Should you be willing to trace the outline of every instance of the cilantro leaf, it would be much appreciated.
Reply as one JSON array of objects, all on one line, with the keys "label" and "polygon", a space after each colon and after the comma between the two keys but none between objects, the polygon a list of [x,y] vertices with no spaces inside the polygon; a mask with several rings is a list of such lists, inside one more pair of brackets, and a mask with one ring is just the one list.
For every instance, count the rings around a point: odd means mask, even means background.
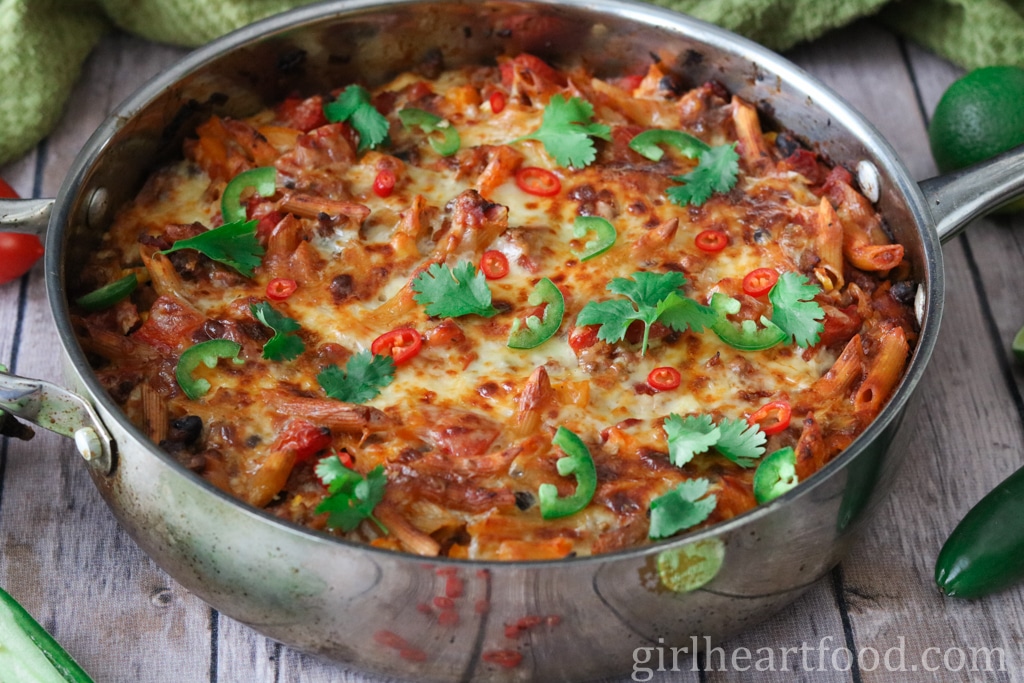
[{"label": "cilantro leaf", "polygon": [[253,276],[255,268],[261,264],[264,250],[256,238],[257,220],[228,223],[191,238],[176,241],[170,248],[159,253],[167,254],[183,249],[193,249],[216,261],[232,268],[248,278]]},{"label": "cilantro leaf", "polygon": [[377,504],[383,499],[386,482],[386,476],[383,466],[379,465],[369,472],[365,477],[343,465],[337,455],[322,459],[317,465],[314,471],[328,489],[329,493],[316,508],[315,513],[329,513],[328,526],[347,532],[352,531],[365,519],[370,519],[387,534],[387,530],[372,513]]},{"label": "cilantro leaf", "polygon": [[700,207],[714,192],[727,192],[733,188],[737,180],[739,155],[735,151],[735,143],[724,145],[718,145],[700,153],[697,166],[691,171],[681,176],[672,176],[671,179],[685,184],[669,188],[666,193],[670,200],[677,205],[684,206],[688,204]]},{"label": "cilantro leaf", "polygon": [[619,299],[587,303],[577,316],[577,325],[599,325],[598,338],[609,343],[615,343],[623,339],[631,323],[635,321],[642,321],[645,327],[641,350],[642,356],[646,353],[651,325],[658,321],[679,332],[691,328],[698,333],[717,319],[717,314],[711,309],[681,295],[678,290],[686,283],[686,278],[680,272],[654,273],[641,271],[633,274],[632,279],[615,278],[606,286],[609,291],[626,297],[633,302]]},{"label": "cilantro leaf", "polygon": [[274,330],[275,334],[264,346],[262,355],[264,359],[279,361],[283,360],[288,361],[293,360],[305,350],[304,342],[294,333],[301,329],[299,322],[285,316],[274,309],[266,301],[258,304],[251,304],[250,309],[253,315],[258,321]]},{"label": "cilantro leaf", "polygon": [[440,317],[456,317],[473,314],[489,318],[499,312],[491,305],[492,295],[483,272],[479,273],[470,261],[461,261],[453,268],[437,263],[433,264],[413,280],[412,287],[415,301],[425,305],[425,310],[428,315]]},{"label": "cilantro leaf", "polygon": [[812,299],[820,290],[804,276],[793,272],[788,272],[781,275],[769,294],[769,299],[773,307],[771,322],[790,335],[798,346],[806,348],[817,343],[824,328],[822,321],[824,317],[824,310]]},{"label": "cilantro leaf", "polygon": [[707,479],[702,478],[682,482],[673,490],[652,500],[650,506],[650,520],[649,537],[653,539],[666,538],[705,521],[717,505],[717,496],[713,494],[705,496],[710,485]]},{"label": "cilantro leaf", "polygon": [[560,94],[556,94],[550,100],[544,111],[541,127],[533,133],[518,139],[533,139],[541,142],[547,151],[561,167],[584,168],[596,159],[596,150],[592,137],[610,141],[611,135],[609,126],[593,122],[594,111],[591,103],[576,97],[570,97],[568,101]]},{"label": "cilantro leaf", "polygon": [[389,142],[389,124],[386,118],[375,109],[371,103],[369,92],[361,86],[350,84],[338,97],[335,101],[325,104],[323,108],[325,117],[332,123],[348,121],[359,135],[358,153],[368,148],[374,148]]},{"label": "cilantro leaf", "polygon": [[695,455],[705,452],[719,441],[721,434],[721,429],[713,425],[710,415],[690,416],[683,418],[676,414],[670,414],[663,423],[669,448],[669,457],[671,462],[678,467],[685,466]]},{"label": "cilantro leaf", "polygon": [[714,446],[718,452],[741,467],[748,468],[755,466],[757,458],[761,457],[765,450],[766,437],[757,424],[749,425],[744,420],[724,418],[718,425],[721,431],[720,438]]},{"label": "cilantro leaf", "polygon": [[382,388],[390,384],[394,378],[394,360],[389,356],[372,354],[369,350],[364,350],[349,359],[343,371],[335,365],[329,366],[317,375],[317,381],[324,390],[328,397],[350,403],[363,403],[377,396]]}]

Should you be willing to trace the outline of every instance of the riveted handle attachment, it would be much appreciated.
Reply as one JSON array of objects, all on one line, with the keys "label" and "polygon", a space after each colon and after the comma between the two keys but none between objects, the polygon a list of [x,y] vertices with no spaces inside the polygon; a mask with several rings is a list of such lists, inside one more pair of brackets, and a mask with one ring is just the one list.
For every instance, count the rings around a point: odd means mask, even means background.
[{"label": "riveted handle attachment", "polygon": [[112,473],[114,461],[114,441],[93,408],[85,399],[63,388],[48,382],[8,374],[5,367],[0,366],[0,427],[4,433],[24,439],[32,438],[32,430],[19,423],[13,423],[12,416],[73,439],[77,450],[92,468],[105,475]]}]

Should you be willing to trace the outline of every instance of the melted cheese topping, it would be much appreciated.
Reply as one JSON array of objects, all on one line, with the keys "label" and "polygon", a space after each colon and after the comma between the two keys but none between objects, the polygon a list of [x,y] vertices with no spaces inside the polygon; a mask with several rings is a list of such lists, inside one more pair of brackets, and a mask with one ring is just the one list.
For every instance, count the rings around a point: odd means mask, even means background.
[{"label": "melted cheese topping", "polygon": [[[764,164],[745,149],[737,186],[697,207],[673,205],[664,192],[697,163],[670,150],[660,162],[647,161],[625,146],[632,136],[651,126],[688,131],[712,145],[737,141],[736,104],[712,84],[675,96],[656,65],[639,85],[597,81],[579,71],[549,77],[518,58],[502,65],[447,72],[430,82],[408,73],[374,91],[374,103],[390,120],[390,144],[356,155],[350,128],[317,120],[321,98],[290,102],[242,121],[212,120],[186,148],[186,160],[156,173],[135,202],[123,210],[82,280],[102,285],[132,268],[152,281],[110,311],[80,317],[82,344],[97,357],[97,373],[135,421],[191,468],[241,499],[313,528],[326,528],[327,516],[314,511],[327,492],[312,471],[326,448],[311,457],[287,438],[301,424],[330,430],[330,448],[346,453],[359,473],[383,465],[389,481],[377,514],[393,532],[385,536],[368,520],[346,536],[405,551],[500,559],[548,558],[602,552],[646,542],[650,502],[689,478],[706,477],[718,502],[708,524],[752,508],[752,473],[710,450],[680,468],[669,463],[663,421],[669,414],[745,419],[766,403],[782,399],[794,406],[790,427],[769,438],[767,452],[796,445],[801,479],[839,452],[878,411],[858,408],[857,395],[884,332],[896,325],[913,339],[911,313],[890,295],[890,280],[846,266],[848,284],[816,297],[827,313],[824,340],[806,350],[787,343],[757,353],[735,350],[709,330],[676,332],[657,324],[645,354],[633,329],[621,343],[572,343],[577,315],[588,302],[609,299],[608,282],[640,271],[685,273],[684,294],[704,305],[716,291],[741,299],[744,319],[771,314],[767,298],[744,295],[744,275],[763,266],[810,276],[821,259],[817,217],[822,195],[832,196],[822,163],[785,154],[766,136]],[[162,258],[154,252],[220,222],[219,197],[230,177],[261,164],[278,167],[277,194],[248,201],[267,254],[251,280],[190,251]],[[511,265],[507,276],[488,282],[498,315],[433,319],[413,300],[409,282],[430,263],[478,262],[486,250],[499,250]],[[341,366],[382,334],[405,326],[425,338],[420,353],[396,368],[395,378],[360,410],[326,397],[315,376],[329,365]],[[540,141],[520,139],[541,127],[545,103],[556,93],[588,100],[613,140],[597,142],[598,160],[585,168],[559,168]],[[598,492],[585,510],[563,519],[542,520],[535,498],[540,484],[550,483],[569,496],[576,482],[558,474],[552,436],[563,425],[585,441],[597,466]],[[272,307],[300,323],[305,352],[292,362],[267,361],[260,352],[269,334],[248,312],[273,278],[296,280],[298,291]],[[509,349],[507,343],[513,320],[538,312],[526,299],[544,276],[558,284],[567,308],[557,335],[532,350]],[[187,399],[174,379],[174,367],[185,348],[213,337],[238,341],[245,364],[197,370],[214,388],[198,400]],[[440,158],[421,131],[404,129],[396,113],[405,106],[426,109],[448,120],[461,134],[460,151]],[[573,237],[573,219],[581,215],[600,215],[615,225],[618,239],[607,253],[584,262],[578,257],[588,239]],[[822,402],[822,379],[853,339],[863,371]],[[516,170],[533,165],[557,175],[562,189],[552,198],[528,194],[516,184]],[[873,225],[872,240],[886,242],[873,212],[862,216],[838,198],[840,217],[852,226]],[[646,383],[649,372],[665,365],[681,372],[679,388],[659,392]],[[706,228],[726,233],[729,245],[715,254],[700,250],[694,240]],[[398,178],[389,197],[375,195],[374,180],[383,168]],[[296,195],[327,201],[320,212],[288,208]],[[507,102],[496,114],[487,98],[498,91]],[[187,416],[201,419],[202,434],[189,433]],[[363,214],[341,211],[336,202],[359,207]]]}]

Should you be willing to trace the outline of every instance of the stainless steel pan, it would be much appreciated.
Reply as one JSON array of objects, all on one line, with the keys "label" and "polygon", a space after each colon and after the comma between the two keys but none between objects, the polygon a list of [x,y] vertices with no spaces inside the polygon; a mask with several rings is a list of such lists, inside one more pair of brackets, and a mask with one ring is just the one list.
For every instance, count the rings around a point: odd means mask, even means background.
[{"label": "stainless steel pan", "polygon": [[[135,93],[97,130],[76,160],[56,199],[0,203],[0,224],[46,235],[47,288],[71,392],[37,381],[0,374],[2,408],[74,439],[101,494],[129,533],[171,576],[219,610],[286,644],[375,672],[418,680],[581,680],[629,672],[635,648],[653,645],[688,646],[692,637],[722,640],[789,604],[840,560],[888,488],[904,451],[908,431],[898,429],[914,407],[914,391],[935,345],[943,299],[941,243],[968,221],[1023,189],[1022,150],[962,174],[916,183],[877,131],[830,90],[776,54],[718,28],[655,7],[613,0],[570,0],[559,2],[447,2],[356,0],[307,7],[251,26],[200,49]],[[149,442],[99,386],[71,329],[67,299],[87,250],[94,248],[117,208],[136,193],[148,171],[179,152],[182,139],[208,114],[243,116],[292,92],[321,92],[356,79],[373,84],[438,56],[450,67],[528,50],[561,65],[582,60],[599,75],[637,72],[656,53],[696,84],[712,78],[760,107],[773,124],[793,131],[835,161],[858,171],[863,187],[877,186],[877,206],[914,265],[921,333],[910,367],[887,408],[851,447],[812,478],[778,500],[722,524],[665,543],[603,556],[547,562],[487,563],[435,560],[372,549],[291,525],[239,503],[187,471]],[[441,626],[415,608],[443,592],[452,575],[462,581],[458,625]],[[527,616],[558,617],[513,641],[505,637],[505,625]],[[489,653],[510,649],[522,653],[522,663],[512,669],[493,664]]]}]

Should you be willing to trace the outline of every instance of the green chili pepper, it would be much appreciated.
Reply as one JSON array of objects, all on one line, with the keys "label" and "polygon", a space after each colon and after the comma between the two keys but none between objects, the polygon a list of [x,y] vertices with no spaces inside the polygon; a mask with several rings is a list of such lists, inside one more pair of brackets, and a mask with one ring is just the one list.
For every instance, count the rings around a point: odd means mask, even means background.
[{"label": "green chili pepper", "polygon": [[104,286],[77,299],[75,303],[81,308],[87,311],[98,311],[109,307],[130,295],[136,288],[138,283],[136,275],[133,273]]},{"label": "green chili pepper", "polygon": [[241,203],[241,195],[246,189],[251,188],[262,197],[272,196],[276,191],[276,176],[277,172],[275,167],[259,167],[242,172],[233,178],[226,186],[222,196],[221,207],[223,222],[226,224],[246,220],[245,208]]},{"label": "green chili pepper", "polygon": [[786,447],[772,453],[763,459],[756,470],[753,481],[753,490],[756,501],[760,504],[766,503],[784,494],[796,486],[799,481],[795,470],[796,456],[793,447]]},{"label": "green chili pepper", "polygon": [[739,329],[727,319],[727,315],[739,312],[741,305],[739,301],[726,295],[716,292],[709,303],[710,307],[718,314],[718,318],[710,327],[721,340],[733,347],[745,351],[753,351],[767,349],[789,339],[787,333],[762,315],[760,322],[765,327],[758,329],[755,322],[751,320],[744,320]]},{"label": "green chili pepper", "polygon": [[565,311],[564,297],[556,285],[549,278],[542,278],[528,297],[528,304],[535,306],[546,304],[542,319],[535,316],[530,316],[525,319],[525,327],[521,325],[521,321],[518,317],[513,322],[507,346],[516,349],[529,349],[538,346],[552,337],[559,330]]},{"label": "green chili pepper", "polygon": [[936,561],[935,580],[940,590],[947,595],[964,598],[976,598],[998,591],[1024,579],[1024,527],[1020,524],[1024,516],[1024,468],[1020,468],[973,507],[956,527],[942,548]]},{"label": "green chili pepper", "polygon": [[1,680],[12,683],[92,683],[92,679],[59,644],[56,640],[45,631],[26,610],[5,591],[0,588],[0,672],[4,672]]},{"label": "green chili pepper", "polygon": [[538,490],[538,497],[541,514],[544,519],[552,519],[572,515],[584,509],[594,496],[597,484],[597,476],[594,462],[587,447],[577,435],[564,427],[560,426],[557,431],[552,443],[566,454],[556,462],[558,473],[564,477],[573,474],[577,482],[577,489],[571,496],[559,497],[556,485],[547,483],[541,484]]},{"label": "green chili pepper", "polygon": [[692,158],[698,157],[701,153],[710,149],[709,145],[695,137],[684,132],[664,129],[652,129],[639,134],[630,141],[629,147],[644,157],[653,161],[659,161],[665,154],[658,144],[665,144],[676,148],[685,156]]},{"label": "green chili pepper", "polygon": [[584,246],[585,250],[577,254],[581,261],[586,261],[605,253],[613,246],[617,238],[616,228],[604,218],[595,216],[577,216],[574,221],[573,237],[582,238],[589,232],[596,232],[596,238],[587,242]]},{"label": "green chili pepper", "polygon": [[[442,156],[450,156],[459,150],[461,143],[458,131],[446,120],[422,109],[414,108],[404,108],[398,112],[399,117],[405,128],[418,128],[424,133],[429,135],[428,141],[433,149]],[[431,134],[439,131],[442,135],[441,140]]]},{"label": "green chili pepper", "polygon": [[214,339],[194,345],[181,354],[176,367],[176,378],[179,385],[189,399],[196,400],[204,395],[210,390],[211,386],[209,382],[202,378],[194,378],[191,373],[202,364],[209,368],[215,367],[219,359],[232,359],[234,364],[240,365],[245,361],[237,357],[242,348],[240,344],[226,339]]}]

